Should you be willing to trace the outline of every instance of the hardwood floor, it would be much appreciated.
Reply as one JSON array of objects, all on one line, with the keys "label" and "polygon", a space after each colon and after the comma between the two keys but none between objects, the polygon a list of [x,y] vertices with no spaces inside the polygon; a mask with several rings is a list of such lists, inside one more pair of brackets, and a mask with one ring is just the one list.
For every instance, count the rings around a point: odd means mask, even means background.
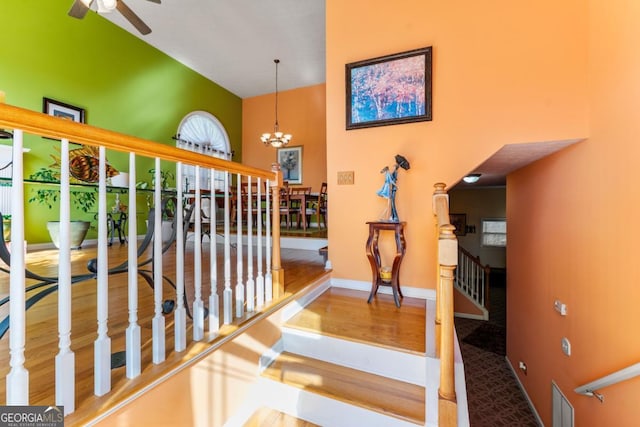
[{"label": "hardwood floor", "polygon": [[[173,352],[173,314],[166,315],[166,362],[155,366],[151,361],[151,320],[154,315],[153,291],[144,280],[139,280],[138,299],[138,322],[141,328],[142,356],[142,375],[133,380],[127,380],[124,368],[112,369],[112,391],[99,399],[93,395],[93,343],[97,336],[95,280],[90,279],[72,285],[72,349],[75,354],[76,386],[76,413],[66,418],[69,426],[93,412],[97,412],[115,403],[118,399],[134,394],[157,377],[167,373],[206,347],[216,336],[207,334],[203,342],[192,342],[189,325],[186,351],[179,353]],[[54,391],[55,376],[54,359],[58,351],[57,312],[57,292],[53,292],[29,309],[26,316],[27,325],[25,355],[25,365],[30,377],[29,393],[31,405],[51,405],[55,402]],[[315,251],[282,249],[282,265],[285,271],[285,298],[311,282],[326,274],[321,256]],[[112,354],[125,350],[125,330],[128,324],[127,274],[109,275],[109,332]],[[46,250],[30,253],[27,257],[28,269],[42,275],[57,276],[57,250]],[[0,402],[5,402],[6,376],[9,371],[9,333],[0,340]],[[72,252],[72,274],[85,274],[88,260],[96,257],[96,247],[89,247]],[[187,257],[185,261],[186,291],[190,301],[193,294],[193,242],[187,245]],[[114,244],[109,250],[109,266],[115,266],[127,258],[127,245]],[[171,279],[175,280],[175,252],[171,249],[163,257],[163,273]],[[203,283],[209,283],[209,244],[203,245]],[[0,297],[8,296],[9,274],[0,273]],[[242,319],[235,319],[234,324],[223,327],[218,335],[224,335],[255,314],[246,314]],[[175,299],[175,291],[164,282],[164,299]],[[232,256],[232,290],[236,285],[235,250]],[[203,285],[202,294],[206,306],[208,301],[209,287]],[[223,271],[221,255],[223,251],[218,248],[218,272]],[[222,295],[224,281],[219,274],[218,283],[218,294]],[[8,303],[0,308],[2,319],[8,314]],[[34,280],[28,280],[26,285],[33,284]],[[28,297],[36,291],[28,292]],[[246,258],[246,247],[243,253]]]},{"label": "hardwood floor", "polygon": [[401,308],[396,307],[392,296],[380,293],[372,300],[371,304],[367,304],[368,293],[353,290],[338,288],[332,288],[287,322],[287,326],[313,332],[317,331],[327,336],[343,338],[362,343],[373,343],[378,346],[424,355],[425,351],[425,300],[404,297]]}]

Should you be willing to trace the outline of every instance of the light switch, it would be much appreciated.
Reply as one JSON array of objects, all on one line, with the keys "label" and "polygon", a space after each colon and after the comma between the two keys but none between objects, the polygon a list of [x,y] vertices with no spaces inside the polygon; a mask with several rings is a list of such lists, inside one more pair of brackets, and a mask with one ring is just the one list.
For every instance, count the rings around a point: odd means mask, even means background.
[{"label": "light switch", "polygon": [[353,185],[354,183],[354,171],[341,171],[339,172],[338,173],[337,180],[338,185]]}]

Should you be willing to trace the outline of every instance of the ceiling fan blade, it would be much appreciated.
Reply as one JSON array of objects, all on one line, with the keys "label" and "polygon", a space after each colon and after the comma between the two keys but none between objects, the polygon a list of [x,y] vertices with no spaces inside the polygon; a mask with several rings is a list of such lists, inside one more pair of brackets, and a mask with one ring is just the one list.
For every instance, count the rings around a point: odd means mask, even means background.
[{"label": "ceiling fan blade", "polygon": [[159,4],[161,4],[161,0],[149,0],[147,1],[153,2]]},{"label": "ceiling fan blade", "polygon": [[[79,19],[85,18],[84,17],[89,9],[89,6],[88,6],[81,0],[75,0],[71,8],[68,13],[68,15]],[[91,1],[89,4],[89,5],[93,2]]]},{"label": "ceiling fan blade", "polygon": [[118,0],[116,4],[117,10],[138,30],[141,34],[146,35],[151,33],[151,29],[121,0]]}]

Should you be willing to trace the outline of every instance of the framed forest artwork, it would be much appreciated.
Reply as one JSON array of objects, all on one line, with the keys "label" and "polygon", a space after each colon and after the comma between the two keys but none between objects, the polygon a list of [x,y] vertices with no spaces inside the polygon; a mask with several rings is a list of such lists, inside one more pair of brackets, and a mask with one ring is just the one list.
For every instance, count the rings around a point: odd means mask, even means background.
[{"label": "framed forest artwork", "polygon": [[353,129],[432,120],[432,47],[427,47],[347,64],[346,65],[346,130]]}]

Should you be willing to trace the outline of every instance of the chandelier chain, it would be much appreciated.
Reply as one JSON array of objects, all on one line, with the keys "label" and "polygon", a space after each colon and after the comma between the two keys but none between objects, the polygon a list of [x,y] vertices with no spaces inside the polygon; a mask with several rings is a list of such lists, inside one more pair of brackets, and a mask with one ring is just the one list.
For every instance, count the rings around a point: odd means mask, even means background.
[{"label": "chandelier chain", "polygon": [[261,136],[261,140],[266,146],[270,145],[276,148],[282,147],[287,145],[292,138],[292,134],[285,134],[279,130],[278,113],[278,99],[279,95],[278,84],[278,65],[280,61],[279,59],[273,59],[276,67],[275,74],[275,122],[273,135],[272,133],[263,133]]}]

